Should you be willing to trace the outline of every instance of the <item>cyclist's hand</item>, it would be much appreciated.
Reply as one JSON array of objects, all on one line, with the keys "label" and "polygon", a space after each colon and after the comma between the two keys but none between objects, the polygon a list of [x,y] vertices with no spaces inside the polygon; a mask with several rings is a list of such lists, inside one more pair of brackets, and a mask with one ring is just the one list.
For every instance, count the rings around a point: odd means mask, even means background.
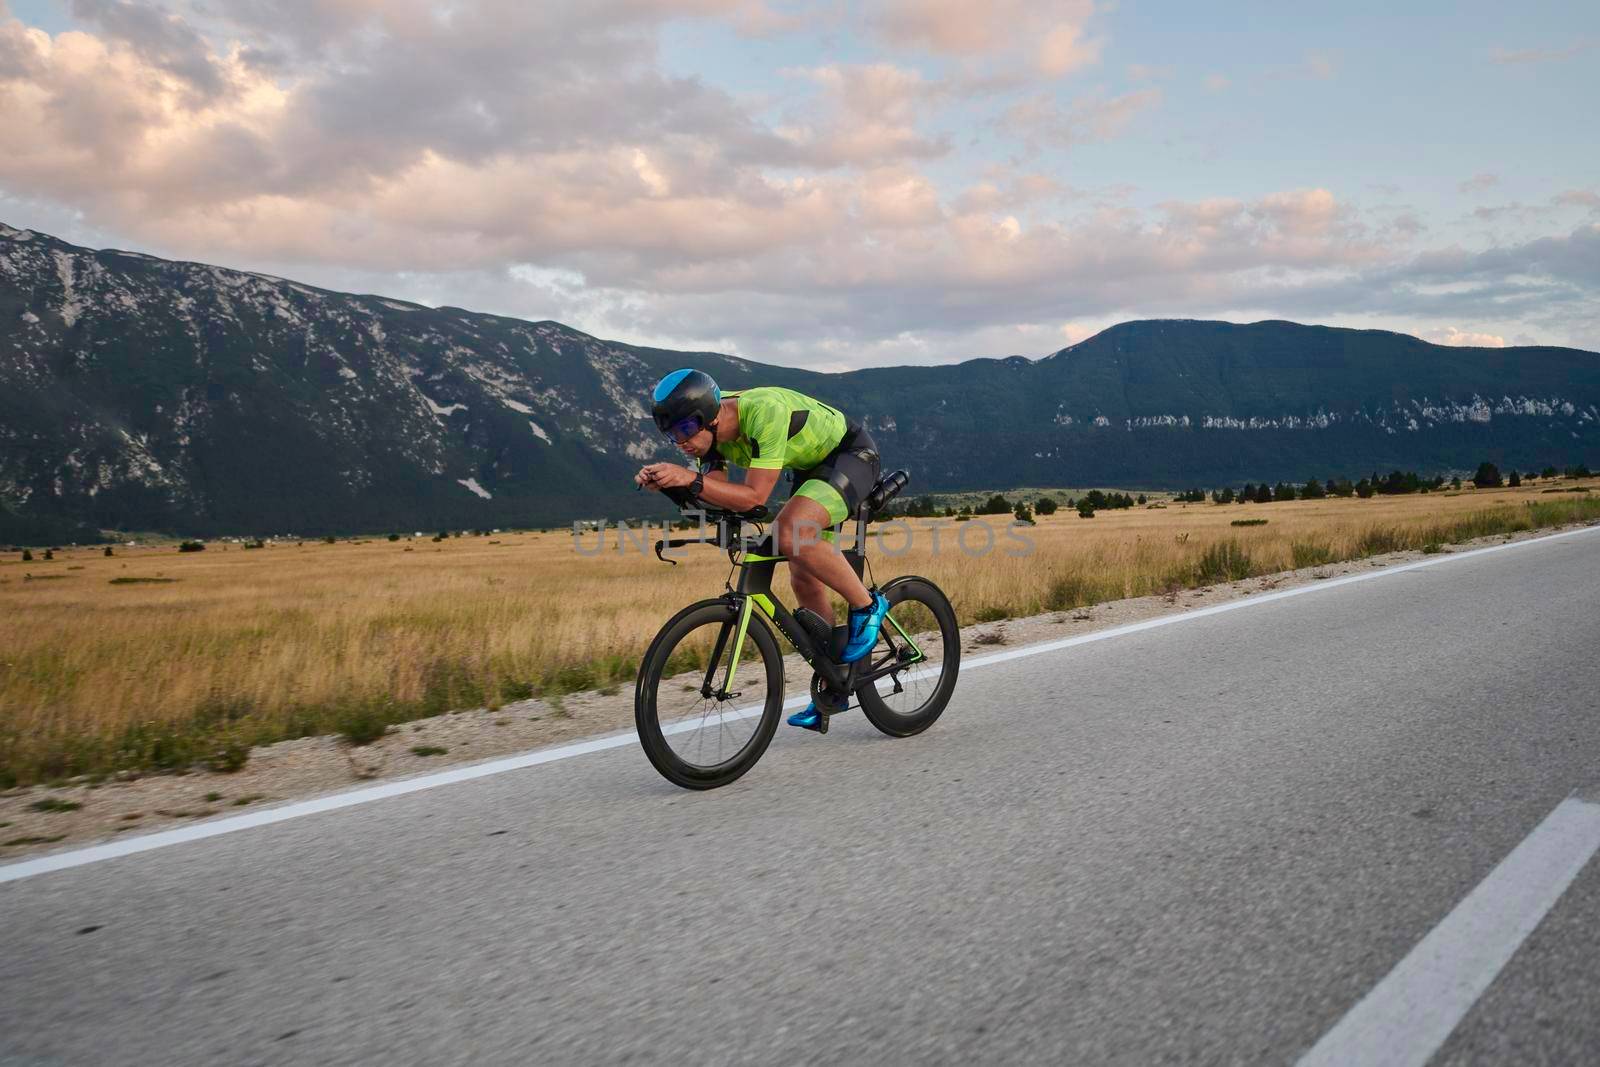
[{"label": "cyclist's hand", "polygon": [[696,474],[685,467],[668,463],[656,463],[641,468],[635,479],[638,485],[658,490],[667,488],[686,487],[693,483]]}]

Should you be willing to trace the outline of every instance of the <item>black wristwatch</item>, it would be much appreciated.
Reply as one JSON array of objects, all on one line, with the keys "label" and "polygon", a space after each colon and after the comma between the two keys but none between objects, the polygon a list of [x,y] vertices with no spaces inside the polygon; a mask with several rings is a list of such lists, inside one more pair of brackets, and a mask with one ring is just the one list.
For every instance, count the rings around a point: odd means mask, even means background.
[{"label": "black wristwatch", "polygon": [[703,472],[698,472],[690,486],[691,494],[697,498],[699,497],[703,490],[705,482],[705,476]]}]

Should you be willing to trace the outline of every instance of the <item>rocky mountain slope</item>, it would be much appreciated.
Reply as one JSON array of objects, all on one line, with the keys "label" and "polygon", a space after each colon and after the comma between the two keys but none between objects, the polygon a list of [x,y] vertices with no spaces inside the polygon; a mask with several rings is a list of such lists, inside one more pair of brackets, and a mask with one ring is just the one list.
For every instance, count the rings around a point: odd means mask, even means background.
[{"label": "rocky mountain slope", "polygon": [[1152,487],[1363,473],[1374,468],[1467,469],[1485,457],[1517,468],[1600,460],[1600,355],[1562,348],[1440,348],[1404,335],[1265,322],[1248,325],[1191,321],[1128,322],[1043,359],[974,360],[957,365],[820,374],[708,353],[684,353],[606,342],[565,326],[327,291],[277,278],[119,251],[82,249],[39,233],[0,225],[0,540],[60,540],[75,524],[196,534],[404,530],[559,523],[576,517],[646,513],[652,503],[631,490],[630,473],[644,460],[670,457],[642,402],[657,377],[678,366],[699,365],[729,388],[769,382],[807,390],[867,420],[891,464],[912,469],[917,490],[1040,484],[1113,484]]}]

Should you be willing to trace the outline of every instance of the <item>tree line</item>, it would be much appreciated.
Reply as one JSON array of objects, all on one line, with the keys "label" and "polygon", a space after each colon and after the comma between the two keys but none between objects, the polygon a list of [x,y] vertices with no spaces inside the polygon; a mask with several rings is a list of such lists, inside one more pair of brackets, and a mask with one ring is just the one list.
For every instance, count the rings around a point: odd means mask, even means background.
[{"label": "tree line", "polygon": [[[1424,476],[1415,471],[1394,470],[1385,475],[1375,471],[1353,482],[1348,478],[1270,483],[1248,483],[1236,489],[1230,486],[1209,490],[1197,487],[1174,494],[1172,500],[1182,503],[1268,503],[1282,501],[1353,497],[1365,499],[1380,495],[1400,495],[1462,488],[1461,477]],[[962,519],[978,515],[1012,515],[1019,521],[1032,521],[1035,514],[1048,517],[1063,506],[1091,519],[1096,511],[1125,509],[1148,504],[1147,495],[1095,490],[1080,498],[1066,497],[1064,504],[1047,495],[1034,502],[1012,501],[998,492],[979,505],[941,506],[933,495],[923,495],[891,507],[889,514],[899,517],[951,517]],[[1584,463],[1560,469],[1549,465],[1540,472],[1502,472],[1493,462],[1483,461],[1469,481],[1478,488],[1519,487],[1524,480],[1592,477],[1590,469]]]}]

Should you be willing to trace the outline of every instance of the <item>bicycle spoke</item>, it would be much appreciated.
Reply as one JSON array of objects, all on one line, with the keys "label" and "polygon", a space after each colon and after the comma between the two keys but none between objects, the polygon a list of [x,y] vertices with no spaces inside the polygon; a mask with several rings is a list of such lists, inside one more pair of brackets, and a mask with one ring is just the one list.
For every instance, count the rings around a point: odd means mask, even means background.
[{"label": "bicycle spoke", "polygon": [[725,620],[705,625],[683,636],[677,648],[687,650],[697,646],[710,652],[692,672],[664,679],[656,691],[656,715],[664,740],[677,758],[692,766],[709,769],[735,758],[754,740],[761,718],[740,709],[759,708],[765,703],[764,667],[752,641],[746,641],[739,674],[739,692],[720,700],[718,694],[726,690],[712,688],[709,698],[704,692],[721,681],[733,657],[736,622]]}]

